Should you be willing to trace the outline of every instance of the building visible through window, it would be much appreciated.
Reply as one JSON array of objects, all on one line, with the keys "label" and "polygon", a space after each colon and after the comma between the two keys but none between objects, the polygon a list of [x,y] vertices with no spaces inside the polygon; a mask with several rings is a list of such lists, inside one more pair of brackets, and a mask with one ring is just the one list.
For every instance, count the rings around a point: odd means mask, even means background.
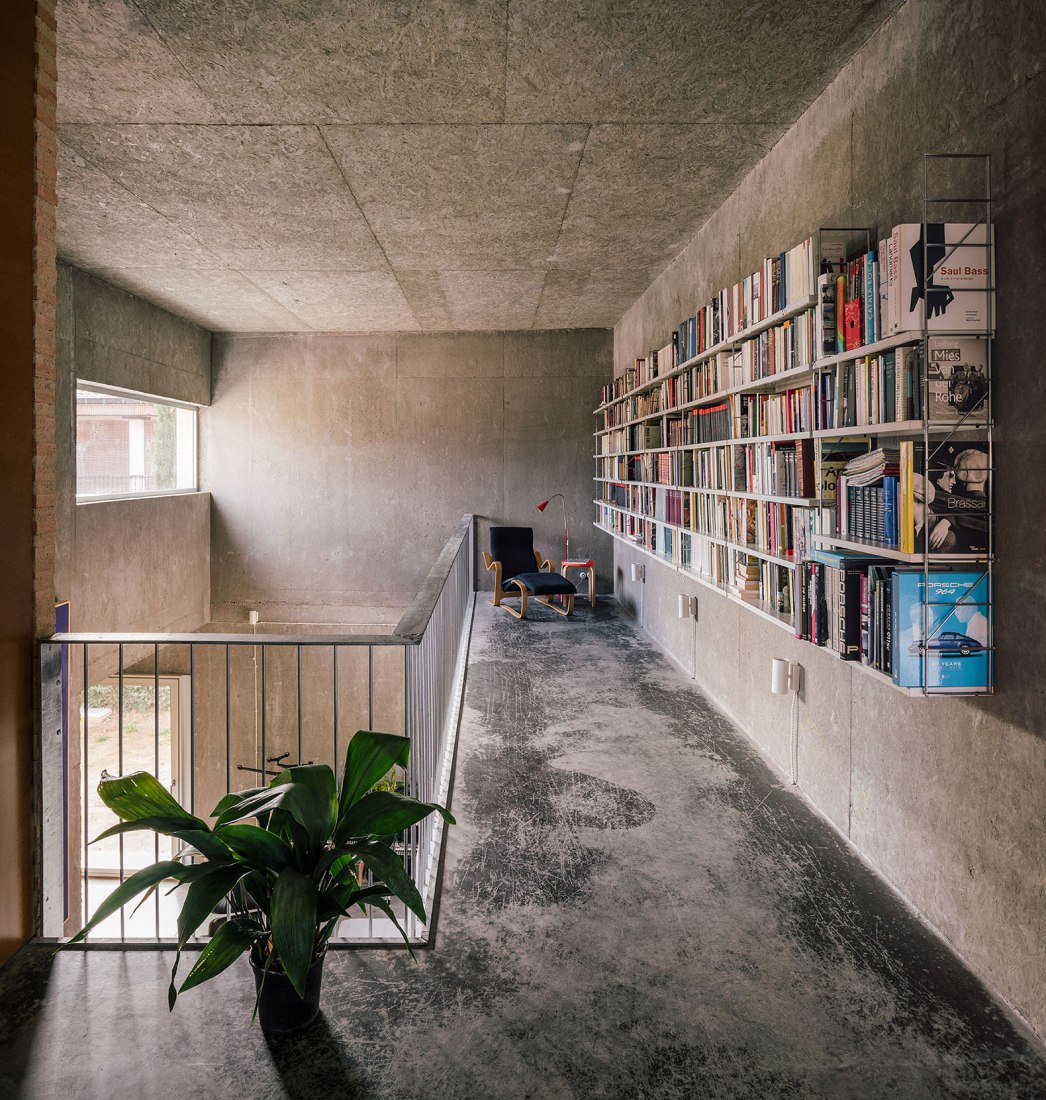
[{"label": "building visible through window", "polygon": [[196,409],[147,396],[81,386],[77,388],[76,443],[77,499],[195,490],[196,486]]}]

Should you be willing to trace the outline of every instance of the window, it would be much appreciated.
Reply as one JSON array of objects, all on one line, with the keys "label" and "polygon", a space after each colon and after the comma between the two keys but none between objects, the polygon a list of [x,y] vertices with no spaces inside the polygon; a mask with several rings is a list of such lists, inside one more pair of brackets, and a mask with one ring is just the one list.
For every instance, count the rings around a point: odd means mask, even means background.
[{"label": "window", "polygon": [[78,500],[196,490],[196,410],[193,406],[180,404],[145,395],[80,384],[76,393],[76,471]]}]

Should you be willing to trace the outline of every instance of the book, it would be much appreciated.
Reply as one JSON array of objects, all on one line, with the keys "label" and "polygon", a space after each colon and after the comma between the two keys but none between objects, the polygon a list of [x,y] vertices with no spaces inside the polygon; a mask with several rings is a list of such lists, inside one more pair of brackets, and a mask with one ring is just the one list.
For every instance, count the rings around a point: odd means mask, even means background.
[{"label": "book", "polygon": [[928,467],[929,480],[926,503],[930,526],[930,552],[945,554],[986,554],[988,550],[988,504],[990,493],[990,466],[987,440],[950,440],[940,443],[931,451]]},{"label": "book", "polygon": [[930,270],[924,275],[924,243],[922,223],[905,223],[894,228],[899,254],[898,281],[895,288],[899,313],[899,330],[918,330],[922,328],[925,308],[928,329],[946,331],[981,331],[994,329],[993,253],[994,235],[984,223],[928,223],[926,227],[925,260]]},{"label": "book", "polygon": [[991,629],[991,597],[988,573],[977,571],[932,571],[927,578],[923,571],[899,569],[892,576],[892,632],[894,643],[892,679],[899,687],[918,688],[925,686],[931,690],[957,693],[984,690],[991,685],[991,654],[989,649]]},{"label": "book", "polygon": [[927,383],[927,419],[936,422],[958,422],[969,419],[976,419],[977,412],[984,406],[988,392],[987,340],[960,336],[956,337],[929,337],[928,342]]},{"label": "book", "polygon": [[862,314],[862,301],[859,297],[845,303],[844,310],[844,350],[852,350],[863,345]]},{"label": "book", "polygon": [[835,355],[836,351],[836,295],[835,276],[830,273],[820,275],[818,282],[818,304],[816,316],[817,332],[816,340],[819,354],[825,356]]}]

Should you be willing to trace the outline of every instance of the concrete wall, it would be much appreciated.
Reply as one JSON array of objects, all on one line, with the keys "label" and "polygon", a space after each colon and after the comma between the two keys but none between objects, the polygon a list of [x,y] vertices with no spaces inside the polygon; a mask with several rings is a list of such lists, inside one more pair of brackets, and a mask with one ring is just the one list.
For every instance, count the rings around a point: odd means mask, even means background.
[{"label": "concrete wall", "polygon": [[1039,121],[1046,84],[1046,14],[1040,4],[910,0],[856,56],[620,322],[615,332],[615,369],[666,340],[673,325],[713,292],[754,269],[763,256],[790,246],[820,225],[890,225],[920,219],[923,151],[990,151],[994,156],[999,293],[996,368],[997,696],[981,700],[911,700],[703,588],[685,584],[679,575],[648,559],[645,592],[628,582],[629,551],[616,544],[619,592],[625,602],[642,607],[647,629],[688,668],[695,643],[692,625],[676,618],[675,593],[695,590],[700,601],[694,673],[784,774],[788,769],[788,700],[769,695],[770,657],[801,661],[806,676],[800,711],[799,777],[802,790],[888,881],[1041,1033],[1046,1031],[1043,892],[1046,873],[1046,716],[1042,671],[1046,661],[1046,555],[1038,521],[1046,506],[1043,430],[1042,314],[1046,306],[1046,132]]},{"label": "concrete wall", "polygon": [[128,388],[183,401],[206,404],[210,397],[210,333],[64,263],[59,268],[58,317],[58,555],[55,580],[59,598],[71,600],[72,625],[75,630],[171,631],[194,629],[209,618],[210,568],[209,502],[205,493],[132,500],[75,503],[75,391],[76,379]]},{"label": "concrete wall", "polygon": [[[261,610],[262,620],[394,623],[413,596],[463,512],[481,517],[480,549],[487,544],[486,527],[496,522],[534,526],[537,545],[552,557],[562,557],[561,514],[558,500],[542,515],[534,505],[556,491],[566,492],[573,527],[572,550],[597,555],[597,571],[609,576],[610,547],[591,527],[593,407],[611,366],[612,335],[603,329],[582,331],[374,336],[215,336],[213,400],[203,419],[203,484],[211,492],[213,619],[242,623],[249,607]],[[490,586],[480,565],[478,587]]]}]

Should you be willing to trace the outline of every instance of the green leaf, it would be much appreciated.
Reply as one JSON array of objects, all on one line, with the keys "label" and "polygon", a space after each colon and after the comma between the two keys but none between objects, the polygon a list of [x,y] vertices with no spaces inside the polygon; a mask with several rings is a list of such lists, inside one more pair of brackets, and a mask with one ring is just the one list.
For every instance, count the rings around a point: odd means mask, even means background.
[{"label": "green leaf", "polygon": [[272,939],[280,962],[292,985],[300,997],[304,997],[305,980],[312,961],[317,929],[317,888],[312,879],[292,868],[282,871],[273,888],[271,915]]},{"label": "green leaf", "polygon": [[156,778],[143,770],[125,776],[105,778],[100,781],[98,788],[99,795],[104,804],[126,822],[149,817],[178,817],[184,820],[188,828],[208,830],[206,823],[188,813]]},{"label": "green leaf", "polygon": [[334,773],[327,764],[297,766],[286,769],[273,779],[271,786],[274,790],[282,786],[288,788],[288,794],[280,804],[280,809],[289,814],[301,825],[307,835],[309,848],[312,853],[317,853],[322,849],[333,832],[337,811],[337,798]]},{"label": "green leaf", "polygon": [[338,810],[339,824],[348,811],[353,806],[380,780],[396,765],[406,767],[409,759],[410,738],[373,731],[359,730],[350,741],[346,754],[346,759]]},{"label": "green leaf", "polygon": [[208,828],[193,828],[185,818],[179,818],[163,816],[142,818],[132,821],[121,822],[106,830],[93,840],[92,844],[108,838],[130,832],[149,829],[161,834],[172,836],[191,846],[210,859],[221,860],[228,859],[229,853],[223,844],[215,838]]},{"label": "green leaf", "polygon": [[259,939],[267,934],[258,922],[239,918],[234,918],[221,925],[205,947],[179,989],[182,993],[212,978],[227,968]]},{"label": "green leaf", "polygon": [[387,843],[362,841],[353,846],[354,852],[380,881],[422,921],[427,921],[422,899],[414,883],[406,872],[402,859]]},{"label": "green leaf", "polygon": [[67,943],[71,944],[81,941],[97,925],[139,894],[167,878],[181,878],[186,866],[176,861],[161,861],[135,873],[118,886],[101,904],[83,929],[71,938]]},{"label": "green leaf", "polygon": [[269,831],[250,824],[229,824],[216,829],[215,835],[235,856],[256,866],[278,872],[293,863],[293,855],[289,846],[280,837]]},{"label": "green leaf", "polygon": [[251,817],[256,817],[259,813],[279,807],[292,788],[284,786],[277,789],[264,788],[254,791],[247,798],[239,799],[220,813],[213,828],[217,829],[226,824]]},{"label": "green leaf", "polygon": [[352,807],[340,824],[335,839],[338,844],[349,843],[349,837],[379,837],[395,835],[434,812],[439,812],[449,824],[454,824],[454,818],[446,809],[436,804],[424,803],[394,792],[379,791],[368,794]]},{"label": "green leaf", "polygon": [[401,935],[410,953],[412,959],[417,960],[411,944],[405,931],[400,924],[398,919],[391,907],[386,901],[379,897],[374,897],[370,899],[371,904],[380,909],[389,917]]},{"label": "green leaf", "polygon": [[328,890],[320,891],[318,905],[318,919],[321,923],[340,916],[349,916],[351,907],[361,905],[373,897],[388,897],[392,891],[382,883],[360,888],[354,880],[343,884],[335,884]]},{"label": "green leaf", "polygon": [[242,864],[232,864],[213,868],[196,878],[190,884],[178,918],[178,949],[183,948],[189,939],[220,902],[230,893],[238,881],[249,873],[249,868]]},{"label": "green leaf", "polygon": [[268,790],[268,786],[245,789],[225,794],[209,815],[213,818],[218,817],[226,811],[239,804],[247,798]]}]

